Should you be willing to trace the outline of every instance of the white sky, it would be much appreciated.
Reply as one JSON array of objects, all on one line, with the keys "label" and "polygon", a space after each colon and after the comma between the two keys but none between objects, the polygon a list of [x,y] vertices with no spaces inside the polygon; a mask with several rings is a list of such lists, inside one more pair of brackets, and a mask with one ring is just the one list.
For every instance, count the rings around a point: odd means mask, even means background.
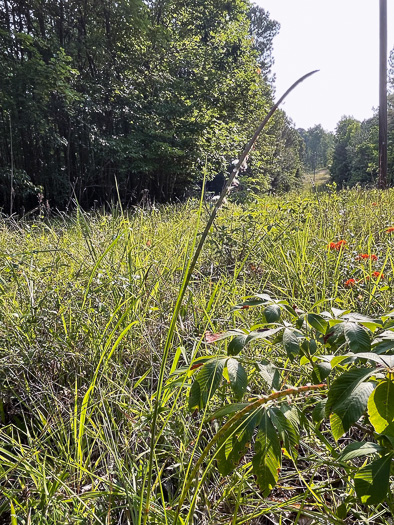
[{"label": "white sky", "polygon": [[[333,131],[341,116],[346,115],[362,120],[373,116],[373,109],[379,106],[379,0],[254,0],[261,6],[276,20],[281,24],[280,34],[274,38],[274,53],[275,63],[272,71],[276,74],[276,87],[277,99],[296,80],[306,73],[315,69],[320,71],[300,85],[288,97],[282,107],[298,127],[308,128],[320,123],[326,130]],[[394,0],[388,0],[388,55],[394,46]]]}]

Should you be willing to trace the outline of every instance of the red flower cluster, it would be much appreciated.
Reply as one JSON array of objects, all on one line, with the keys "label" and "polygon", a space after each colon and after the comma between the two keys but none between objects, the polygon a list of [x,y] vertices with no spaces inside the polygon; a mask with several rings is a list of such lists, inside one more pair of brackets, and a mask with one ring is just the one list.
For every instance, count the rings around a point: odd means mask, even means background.
[{"label": "red flower cluster", "polygon": [[339,251],[340,250],[346,246],[347,242],[346,240],[341,240],[337,242],[330,242],[328,246],[328,249],[331,250],[335,250]]},{"label": "red flower cluster", "polygon": [[355,258],[358,260],[365,259],[369,259],[369,258],[374,261],[377,261],[378,257],[378,256],[374,254],[368,255],[370,254],[360,254]]},{"label": "red flower cluster", "polygon": [[354,286],[355,286],[356,282],[357,281],[353,278],[349,279],[344,283],[344,285],[345,287],[350,288]]},{"label": "red flower cluster", "polygon": [[394,232],[394,227],[390,227],[386,229],[386,233],[390,233]]},{"label": "red flower cluster", "polygon": [[376,271],[372,273],[372,276],[376,278],[376,279],[381,278],[379,279],[384,279],[384,274],[380,272]]}]

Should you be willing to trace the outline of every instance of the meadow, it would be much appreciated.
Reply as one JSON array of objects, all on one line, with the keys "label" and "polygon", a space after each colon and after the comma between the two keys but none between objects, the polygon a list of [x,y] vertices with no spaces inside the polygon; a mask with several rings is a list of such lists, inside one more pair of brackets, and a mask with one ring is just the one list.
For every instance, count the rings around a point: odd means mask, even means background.
[{"label": "meadow", "polygon": [[[188,203],[157,208],[82,212],[19,220],[2,217],[0,230],[0,523],[21,524],[264,524],[363,523],[392,525],[394,509],[392,466],[394,452],[392,379],[394,336],[392,341],[394,246],[394,190],[337,190],[329,186],[323,191],[260,197],[248,205],[225,204],[211,229],[179,309],[166,363],[162,361],[172,315],[193,248],[210,212],[209,204]],[[332,389],[340,385],[340,377],[364,374],[362,402],[357,396],[354,415],[344,414]],[[376,393],[386,394],[385,413],[380,412]],[[353,390],[339,389],[339,395],[351,400],[361,381]],[[373,394],[381,420],[371,410]],[[382,372],[381,356],[386,357],[387,373]]]}]

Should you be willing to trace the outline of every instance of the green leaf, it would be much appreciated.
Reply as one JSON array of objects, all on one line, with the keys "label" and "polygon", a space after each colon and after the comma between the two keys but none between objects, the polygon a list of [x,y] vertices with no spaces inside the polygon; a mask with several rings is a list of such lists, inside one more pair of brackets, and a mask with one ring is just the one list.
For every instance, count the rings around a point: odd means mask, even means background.
[{"label": "green leaf", "polygon": [[279,306],[275,304],[270,304],[272,305],[269,305],[264,309],[263,314],[267,323],[271,324],[280,321],[281,314],[281,310]]},{"label": "green leaf", "polygon": [[319,423],[325,418],[325,409],[327,400],[323,399],[316,404],[312,412],[312,418],[314,422]]},{"label": "green leaf", "polygon": [[371,505],[375,505],[383,501],[387,494],[389,487],[390,467],[392,460],[392,455],[389,454],[376,460],[362,468],[355,474],[355,486],[356,492],[362,503]]},{"label": "green leaf", "polygon": [[346,462],[352,459],[364,456],[371,455],[383,452],[385,449],[381,446],[375,443],[371,442],[354,442],[346,446],[337,459],[340,461]]},{"label": "green leaf", "polygon": [[251,331],[247,337],[246,342],[247,343],[248,343],[257,339],[267,339],[276,334],[282,330],[283,330],[283,326],[279,326],[281,327],[270,329],[266,329],[259,331]]},{"label": "green leaf", "polygon": [[281,466],[281,448],[279,439],[274,427],[269,417],[267,409],[265,410],[260,421],[259,430],[256,437],[255,448],[255,454],[252,460],[252,470],[256,477],[257,482],[263,493],[264,497],[267,497],[276,484],[278,479]]},{"label": "green leaf", "polygon": [[345,372],[336,379],[333,382],[329,390],[326,405],[326,415],[328,415],[337,408],[351,396],[353,391],[370,376],[376,373],[375,369],[363,368],[356,368]]},{"label": "green leaf", "polygon": [[263,409],[260,407],[253,412],[246,414],[241,421],[237,421],[229,430],[225,437],[219,441],[218,446],[219,450],[216,456],[218,468],[219,472],[224,476],[229,474],[237,465],[247,451],[248,444],[251,442],[255,428],[259,424]]},{"label": "green leaf", "polygon": [[305,337],[300,331],[288,328],[285,328],[283,334],[283,344],[288,357],[292,360],[294,356],[299,355],[300,351],[300,345],[305,338]]},{"label": "green leaf", "polygon": [[329,323],[321,316],[316,314],[309,313],[306,317],[308,324],[321,334],[325,334],[329,325]]},{"label": "green leaf", "polygon": [[299,435],[293,426],[290,421],[283,413],[280,409],[276,407],[269,408],[269,411],[271,420],[278,432],[282,442],[282,446],[287,452],[290,457],[296,458],[298,454],[297,448],[299,441]]},{"label": "green leaf", "polygon": [[235,403],[226,405],[213,413],[213,414],[208,417],[208,421],[212,421],[219,418],[234,414],[235,413],[241,410],[250,404],[251,403],[248,402],[244,403]]},{"label": "green leaf", "polygon": [[267,361],[262,362],[257,364],[259,372],[263,379],[267,384],[269,389],[279,390],[280,386],[280,375],[279,371],[277,367],[271,363]]},{"label": "green leaf", "polygon": [[328,393],[326,408],[326,415],[330,414],[335,406],[341,404],[352,392],[358,385],[366,380],[366,379],[377,371],[373,369],[363,368],[354,368],[345,372],[333,381]]},{"label": "green leaf", "polygon": [[332,413],[330,417],[330,423],[334,439],[337,440],[345,433],[349,430],[352,425],[360,418],[367,408],[368,399],[374,389],[374,385],[369,382],[364,382],[359,384],[351,391],[347,397],[342,399],[339,403],[335,403],[332,409]]},{"label": "green leaf", "polygon": [[315,363],[313,369],[313,379],[317,382],[322,382],[328,377],[332,370],[330,363],[325,362],[321,362],[319,363]]},{"label": "green leaf", "polygon": [[231,358],[227,360],[227,369],[230,385],[237,399],[241,399],[246,391],[248,381],[247,374],[245,370],[241,364],[235,359]]},{"label": "green leaf", "polygon": [[227,350],[227,354],[233,356],[238,355],[243,349],[246,344],[247,340],[247,336],[245,335],[239,335],[235,337],[234,337],[229,344]]},{"label": "green leaf", "polygon": [[204,408],[215,392],[221,381],[225,364],[227,360],[226,358],[214,358],[203,365],[198,373],[196,374],[194,382],[189,393],[189,400],[188,402],[190,410],[200,409]]},{"label": "green leaf", "polygon": [[376,388],[370,397],[368,403],[368,412],[371,423],[377,433],[386,434],[394,436],[394,382],[389,379],[380,383]]},{"label": "green leaf", "polygon": [[330,327],[324,338],[324,342],[330,346],[334,350],[335,350],[345,343],[344,328],[345,323],[338,323]]},{"label": "green leaf", "polygon": [[355,323],[350,322],[346,322],[344,328],[344,333],[346,341],[349,346],[351,351],[355,353],[364,352],[369,352],[371,348],[371,340],[368,334],[364,328],[359,325]]}]

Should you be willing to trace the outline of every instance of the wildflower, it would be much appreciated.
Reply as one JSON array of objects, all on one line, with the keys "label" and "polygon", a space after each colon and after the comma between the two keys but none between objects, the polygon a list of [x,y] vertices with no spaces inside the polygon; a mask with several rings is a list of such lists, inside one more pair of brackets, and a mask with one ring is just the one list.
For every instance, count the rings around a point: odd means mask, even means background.
[{"label": "wildflower", "polygon": [[355,286],[356,282],[357,281],[353,278],[349,279],[344,283],[344,285],[345,287],[350,288],[354,286]]},{"label": "wildflower", "polygon": [[373,254],[369,255],[370,254],[359,254],[356,258],[356,260],[366,259],[370,259],[369,258],[374,261],[376,261],[378,259],[377,255]]},{"label": "wildflower", "polygon": [[[376,271],[374,272],[373,272],[371,276],[377,279],[380,278],[380,280],[383,280],[384,278],[384,274],[380,272]],[[370,280],[370,276],[368,276],[367,275],[366,280]]]},{"label": "wildflower", "polygon": [[390,233],[394,232],[394,227],[390,227],[386,229],[386,233]]},{"label": "wildflower", "polygon": [[378,205],[375,201],[374,203],[373,201],[372,206],[377,206]]},{"label": "wildflower", "polygon": [[329,250],[336,250],[338,251],[347,244],[347,241],[343,240],[341,240],[337,242],[330,242],[328,246]]}]

